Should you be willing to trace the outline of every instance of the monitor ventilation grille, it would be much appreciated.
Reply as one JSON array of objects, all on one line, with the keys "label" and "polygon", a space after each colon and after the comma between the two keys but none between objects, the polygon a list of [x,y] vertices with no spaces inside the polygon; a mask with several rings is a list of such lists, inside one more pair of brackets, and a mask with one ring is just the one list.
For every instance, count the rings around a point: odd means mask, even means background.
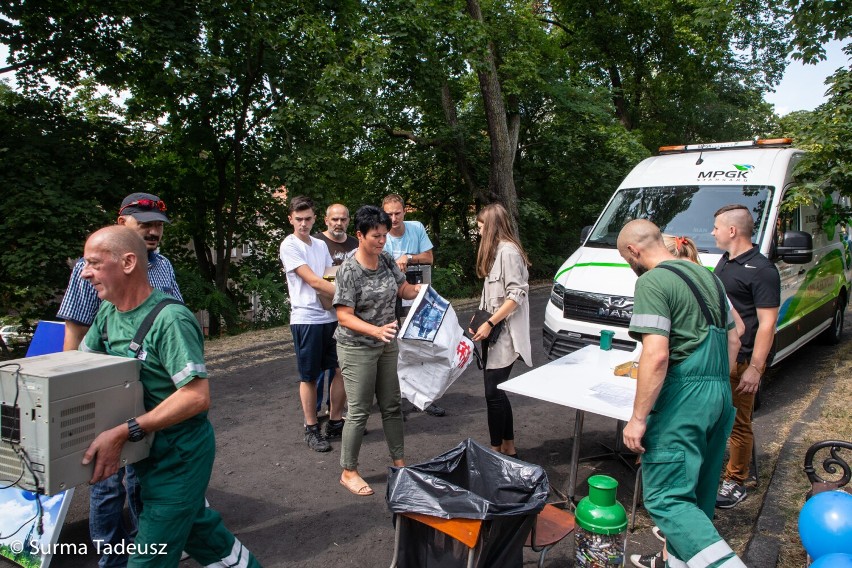
[{"label": "monitor ventilation grille", "polygon": [[60,412],[60,449],[65,450],[79,446],[83,448],[88,447],[89,443],[93,440],[96,434],[96,414],[95,410],[96,406],[96,402],[90,402],[86,403],[64,409]]}]

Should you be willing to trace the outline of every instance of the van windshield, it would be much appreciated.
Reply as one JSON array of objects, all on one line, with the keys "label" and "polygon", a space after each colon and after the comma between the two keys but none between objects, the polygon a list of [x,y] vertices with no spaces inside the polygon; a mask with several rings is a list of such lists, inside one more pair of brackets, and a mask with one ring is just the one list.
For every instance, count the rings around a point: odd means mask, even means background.
[{"label": "van windshield", "polygon": [[719,208],[729,204],[744,204],[751,210],[755,218],[755,234],[752,242],[760,242],[766,227],[766,215],[773,191],[773,186],[723,186],[693,185],[689,186],[676,186],[629,188],[619,190],[591,232],[585,244],[592,247],[615,248],[618,233],[627,222],[638,218],[648,219],[657,224],[664,233],[692,238],[701,252],[720,253],[711,234],[714,220],[713,215]]}]

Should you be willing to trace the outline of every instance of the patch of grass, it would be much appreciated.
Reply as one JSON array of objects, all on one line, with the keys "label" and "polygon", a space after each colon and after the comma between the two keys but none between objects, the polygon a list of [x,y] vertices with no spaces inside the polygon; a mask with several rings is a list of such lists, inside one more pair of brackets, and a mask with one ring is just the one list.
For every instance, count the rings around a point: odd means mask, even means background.
[{"label": "patch of grass", "polygon": [[[797,458],[790,463],[780,464],[790,472],[780,480],[784,483],[783,495],[788,495],[790,500],[783,508],[786,519],[782,548],[777,566],[781,568],[790,568],[806,566],[806,553],[802,547],[798,532],[798,516],[810,486],[802,469],[805,452],[814,443],[825,440],[834,439],[852,441],[852,407],[849,403],[852,398],[852,381],[849,377],[852,370],[852,363],[848,359],[848,353],[841,353],[834,371],[835,376],[832,392],[826,397],[818,419],[808,425],[794,454]],[[821,462],[828,453],[823,449],[816,457],[814,464],[820,477],[832,479],[821,467]],[[845,451],[841,455],[852,465],[852,453]],[[843,351],[852,351],[847,346]]]}]

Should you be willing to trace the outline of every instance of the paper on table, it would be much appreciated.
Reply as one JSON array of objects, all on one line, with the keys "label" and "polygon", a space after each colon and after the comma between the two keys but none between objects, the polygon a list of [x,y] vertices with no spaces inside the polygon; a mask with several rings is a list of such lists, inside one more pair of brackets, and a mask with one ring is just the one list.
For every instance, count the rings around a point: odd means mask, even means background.
[{"label": "paper on table", "polygon": [[595,385],[591,388],[592,396],[601,400],[615,407],[624,408],[632,408],[635,396],[634,391],[629,388],[602,382]]}]

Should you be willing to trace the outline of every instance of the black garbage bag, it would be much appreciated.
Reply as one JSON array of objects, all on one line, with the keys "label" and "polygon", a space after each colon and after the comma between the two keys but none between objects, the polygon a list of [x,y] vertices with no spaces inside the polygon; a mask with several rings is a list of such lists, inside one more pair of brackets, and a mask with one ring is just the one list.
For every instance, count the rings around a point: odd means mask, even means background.
[{"label": "black garbage bag", "polygon": [[480,541],[476,554],[475,565],[482,568],[518,567],[522,565],[523,546],[537,515],[544,507],[549,491],[547,475],[540,466],[508,458],[468,439],[455,448],[425,463],[401,468],[391,467],[386,498],[396,522],[403,522],[398,550],[398,565],[403,568],[427,567],[431,568],[465,566],[468,548],[458,541],[423,524],[398,515],[402,513],[416,513],[448,519],[462,518],[483,520]]}]

